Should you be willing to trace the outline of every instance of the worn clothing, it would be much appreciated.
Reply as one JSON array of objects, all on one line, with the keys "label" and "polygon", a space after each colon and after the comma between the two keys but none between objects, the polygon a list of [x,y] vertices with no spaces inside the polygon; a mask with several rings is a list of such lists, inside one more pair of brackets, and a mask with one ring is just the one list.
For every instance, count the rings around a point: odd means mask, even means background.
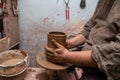
[{"label": "worn clothing", "polygon": [[99,0],[98,4],[96,8],[96,10],[93,16],[90,21],[88,21],[81,33],[85,36],[87,40],[86,41],[84,45],[84,50],[88,50],[88,49],[92,50],[92,56],[93,60],[97,63],[99,69],[106,74],[108,80],[120,80],[120,0]]},{"label": "worn clothing", "polygon": [[84,73],[83,73],[81,78],[79,79],[82,80],[107,80],[105,74],[99,70],[94,68],[87,68],[83,69]]}]

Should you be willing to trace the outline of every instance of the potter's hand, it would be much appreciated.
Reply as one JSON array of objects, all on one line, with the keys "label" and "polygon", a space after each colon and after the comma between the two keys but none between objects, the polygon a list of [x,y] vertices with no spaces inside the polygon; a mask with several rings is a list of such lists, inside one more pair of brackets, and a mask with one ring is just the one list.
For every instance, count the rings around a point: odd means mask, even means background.
[{"label": "potter's hand", "polygon": [[70,38],[66,40],[66,44],[68,49],[76,47],[84,43],[86,39],[84,36],[85,35],[79,34],[78,35],[74,35],[76,36]]},{"label": "potter's hand", "polygon": [[67,56],[69,53],[69,51],[64,47],[60,44],[54,40],[52,41],[53,43],[57,48],[56,49],[52,48],[49,48],[47,45],[45,48],[45,52],[46,50],[45,54],[48,60],[52,62],[59,63],[65,63],[66,60],[65,60]]}]

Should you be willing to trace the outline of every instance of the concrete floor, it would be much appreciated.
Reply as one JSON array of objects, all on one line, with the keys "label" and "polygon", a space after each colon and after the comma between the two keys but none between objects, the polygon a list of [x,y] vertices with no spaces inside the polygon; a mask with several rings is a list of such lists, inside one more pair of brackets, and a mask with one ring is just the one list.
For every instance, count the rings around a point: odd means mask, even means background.
[{"label": "concrete floor", "polygon": [[[24,75],[24,79],[22,80],[76,80],[75,76],[73,72],[73,71],[62,70],[60,71],[55,71],[47,70],[43,68],[40,68],[30,67],[25,71],[27,72],[17,77],[11,78],[7,77],[9,78],[5,78],[1,77],[0,80],[21,80],[21,79]],[[79,79],[81,77],[81,73],[82,73],[81,69],[77,69],[76,67],[77,71],[77,72],[79,76]]]}]

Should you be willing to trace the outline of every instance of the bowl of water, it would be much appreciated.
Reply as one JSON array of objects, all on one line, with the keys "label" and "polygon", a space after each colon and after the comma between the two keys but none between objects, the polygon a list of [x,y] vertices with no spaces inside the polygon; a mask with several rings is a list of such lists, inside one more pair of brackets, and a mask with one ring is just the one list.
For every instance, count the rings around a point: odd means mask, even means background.
[{"label": "bowl of water", "polygon": [[18,50],[6,50],[8,51],[1,52],[0,55],[0,76],[9,77],[18,75],[24,72],[25,70],[26,72],[27,67],[28,69],[29,63],[29,57],[28,53],[24,52],[26,51]]}]

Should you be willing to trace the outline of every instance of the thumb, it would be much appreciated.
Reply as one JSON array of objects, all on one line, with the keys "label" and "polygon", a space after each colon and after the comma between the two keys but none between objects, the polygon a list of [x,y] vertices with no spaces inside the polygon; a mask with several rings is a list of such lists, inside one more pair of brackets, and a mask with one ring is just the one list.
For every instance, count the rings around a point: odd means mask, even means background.
[{"label": "thumb", "polygon": [[52,41],[54,45],[58,48],[64,47],[62,45],[57,42],[57,41],[53,39]]}]

